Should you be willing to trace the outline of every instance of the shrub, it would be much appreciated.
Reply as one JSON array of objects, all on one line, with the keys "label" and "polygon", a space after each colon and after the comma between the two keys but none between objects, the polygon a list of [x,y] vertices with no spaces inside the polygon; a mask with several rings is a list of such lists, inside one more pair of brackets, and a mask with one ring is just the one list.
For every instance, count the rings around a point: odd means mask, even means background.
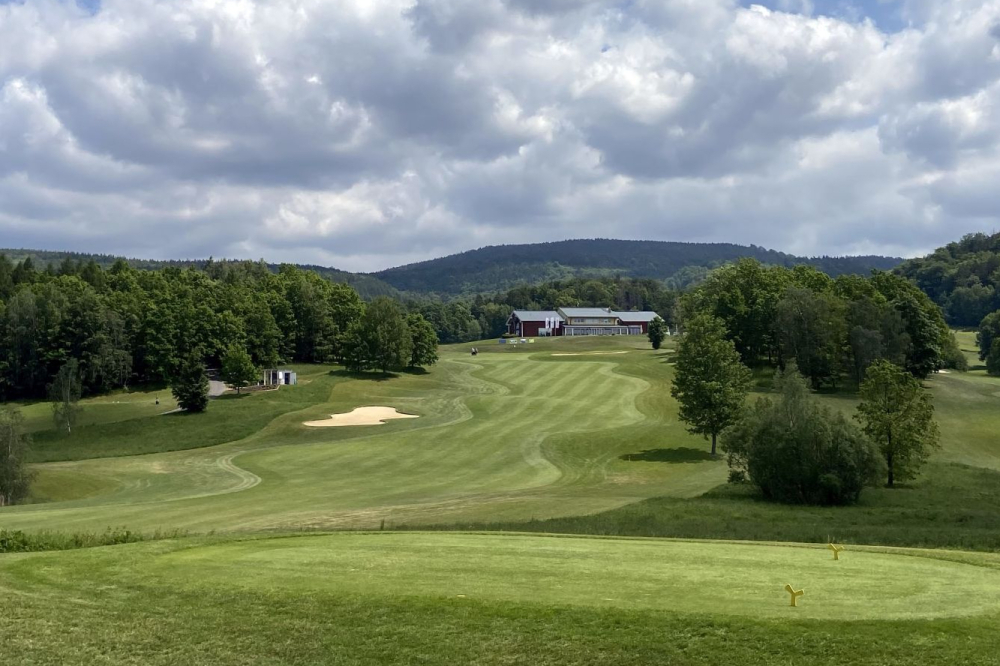
[{"label": "shrub", "polygon": [[863,487],[877,483],[881,473],[879,453],[873,443],[854,425],[843,416],[815,403],[810,396],[804,380],[795,370],[776,376],[781,395],[778,401],[762,398],[745,410],[737,422],[724,433],[722,445],[731,469],[730,479],[737,478],[742,472],[765,498],[787,503],[839,505],[857,502]]}]

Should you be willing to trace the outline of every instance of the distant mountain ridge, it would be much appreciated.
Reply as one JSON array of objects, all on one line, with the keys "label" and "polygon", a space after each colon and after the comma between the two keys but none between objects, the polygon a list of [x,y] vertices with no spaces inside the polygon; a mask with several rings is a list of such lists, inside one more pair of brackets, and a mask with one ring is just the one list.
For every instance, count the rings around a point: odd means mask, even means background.
[{"label": "distant mountain ridge", "polygon": [[[86,263],[93,261],[103,268],[111,267],[118,259],[123,259],[135,268],[149,270],[157,270],[169,267],[183,268],[188,267],[204,269],[211,259],[177,260],[153,260],[129,258],[105,254],[96,254],[67,251],[53,251],[22,249],[0,249],[0,253],[16,263],[30,256],[39,268],[44,268],[51,264],[57,266],[66,259]],[[398,290],[370,275],[350,272],[323,266],[304,264],[294,264],[300,269],[313,271],[333,281],[350,285],[364,298],[373,298],[379,296],[399,296]],[[267,263],[268,268],[276,272],[281,264]],[[215,261],[237,261],[220,259]]]},{"label": "distant mountain ridge", "polygon": [[535,244],[490,246],[457,254],[376,272],[371,275],[401,291],[439,294],[452,296],[503,290],[524,282],[537,283],[569,277],[598,277],[614,275],[684,282],[695,274],[747,256],[767,264],[789,266],[800,264],[812,265],[834,276],[853,273],[866,275],[873,269],[890,270],[902,263],[903,258],[874,256],[834,257],[801,257],[752,245],[746,246],[724,243],[697,243],[600,239],[579,239]]},{"label": "distant mountain ridge", "polygon": [[[698,280],[713,268],[748,256],[767,264],[789,266],[804,264],[815,266],[833,276],[852,273],[867,274],[873,269],[891,270],[903,262],[902,258],[875,256],[834,257],[801,257],[752,245],[746,246],[724,243],[697,243],[600,239],[579,239],[533,244],[491,246],[372,273],[353,273],[329,267],[297,264],[299,268],[315,271],[331,280],[352,286],[364,297],[435,294],[446,297],[498,292],[525,283],[534,284],[572,277],[601,277],[616,276],[669,280],[674,286],[682,287]],[[17,262],[29,256],[41,267],[69,260],[88,262],[92,260],[102,267],[109,267],[121,257],[137,268],[154,270],[169,267],[194,267],[203,269],[210,260],[149,260],[128,258],[105,254],[21,249],[0,249],[0,253]],[[267,263],[270,270],[277,270],[279,264]]]}]

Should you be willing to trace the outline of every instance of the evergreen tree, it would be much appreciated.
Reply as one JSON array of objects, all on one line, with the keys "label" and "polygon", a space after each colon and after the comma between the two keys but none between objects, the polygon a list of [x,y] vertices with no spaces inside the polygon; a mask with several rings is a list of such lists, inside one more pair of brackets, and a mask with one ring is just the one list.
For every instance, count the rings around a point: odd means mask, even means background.
[{"label": "evergreen tree", "polygon": [[661,348],[662,343],[666,337],[667,333],[667,329],[666,324],[662,318],[656,317],[649,324],[647,335],[653,349],[657,350]]},{"label": "evergreen tree", "polygon": [[258,376],[258,369],[254,364],[250,355],[243,347],[231,346],[224,355],[222,361],[222,378],[224,382],[236,388],[239,395],[242,388],[254,382]]},{"label": "evergreen tree", "polygon": [[171,391],[179,406],[189,412],[203,412],[207,408],[209,392],[209,381],[201,358],[201,354],[193,352],[186,356],[180,365],[171,384]]},{"label": "evergreen tree", "polygon": [[689,432],[711,437],[711,453],[715,456],[717,436],[727,427],[733,423],[742,411],[750,387],[751,373],[743,364],[733,342],[726,339],[726,332],[722,321],[708,315],[698,315],[689,322],[679,345],[671,395],[680,402],[680,419],[687,423]]},{"label": "evergreen tree", "polygon": [[938,428],[933,418],[933,407],[928,394],[924,391],[916,378],[887,361],[879,361],[869,367],[860,391],[862,401],[858,407],[856,418],[863,424],[865,432],[879,447],[887,466],[887,486],[893,487],[895,482],[913,479],[932,451],[938,444]]},{"label": "evergreen tree", "polygon": [[19,410],[13,407],[2,407],[0,411],[0,506],[16,504],[27,496],[33,476],[26,463],[28,449],[30,445],[30,438],[23,430],[23,416]]}]

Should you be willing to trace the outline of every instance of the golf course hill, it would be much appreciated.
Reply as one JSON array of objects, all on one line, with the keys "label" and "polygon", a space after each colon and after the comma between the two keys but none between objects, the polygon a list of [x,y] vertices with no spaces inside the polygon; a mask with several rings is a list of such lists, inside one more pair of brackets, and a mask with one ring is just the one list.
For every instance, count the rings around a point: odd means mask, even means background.
[{"label": "golf course hill", "polygon": [[[315,272],[332,281],[349,285],[366,299],[382,296],[399,297],[403,292],[415,296],[434,294],[449,297],[497,292],[522,284],[535,284],[575,277],[610,277],[615,276],[669,280],[677,287],[682,287],[704,276],[710,269],[744,258],[754,258],[766,264],[789,267],[801,264],[814,266],[831,275],[853,274],[866,275],[873,269],[890,270],[902,262],[900,258],[879,256],[801,257],[752,245],[745,246],[736,244],[595,239],[580,239],[545,243],[490,246],[372,273],[354,273],[324,266],[296,264],[297,268]],[[126,258],[109,255],[59,251],[20,249],[0,249],[0,253],[14,263],[30,258],[37,268],[70,271],[73,266],[93,262],[101,268],[109,268],[120,258],[139,270],[160,270],[166,267],[207,269],[227,263],[224,259],[187,259],[159,260]],[[279,264],[262,262],[267,270],[279,271]]]},{"label": "golf course hill", "polygon": [[[421,372],[356,374],[334,365],[292,364],[298,385],[219,396],[200,414],[177,413],[170,394],[145,388],[84,399],[72,435],[54,431],[49,402],[22,404],[35,480],[29,501],[0,511],[0,651],[30,657],[21,663],[218,664],[603,663],[796,663],[806,652],[818,664],[991,664],[1000,609],[1000,409],[1000,383],[974,364],[968,373],[940,373],[926,380],[943,436],[923,474],[899,488],[868,488],[857,506],[791,506],[759,500],[747,485],[728,485],[725,459],[708,455],[705,440],[686,431],[670,389],[677,355],[673,337],[655,351],[642,336],[537,339],[521,344],[478,343],[478,356],[465,344],[440,347],[438,363]],[[853,409],[854,394],[835,390],[814,397],[835,409]],[[959,334],[962,351],[975,360],[972,335]]]}]

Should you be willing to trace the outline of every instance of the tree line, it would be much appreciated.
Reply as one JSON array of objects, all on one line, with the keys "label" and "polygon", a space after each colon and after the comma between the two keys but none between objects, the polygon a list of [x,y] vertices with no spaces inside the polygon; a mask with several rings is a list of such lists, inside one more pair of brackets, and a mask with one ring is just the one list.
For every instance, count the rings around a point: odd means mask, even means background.
[{"label": "tree line", "polygon": [[[680,404],[679,414],[690,432],[710,438],[713,456],[719,439],[731,469],[730,481],[753,483],[765,498],[794,503],[843,504],[857,501],[863,488],[883,479],[888,487],[914,476],[937,443],[938,433],[930,400],[919,381],[948,363],[958,365],[957,348],[938,307],[903,277],[877,272],[867,279],[849,276],[833,279],[811,268],[767,268],[750,259],[716,271],[698,288],[682,298],[683,336],[678,346],[672,395]],[[861,400],[853,421],[812,401],[806,381],[818,388],[847,376],[857,380]],[[777,401],[765,396],[748,405],[754,367],[774,367]]]},{"label": "tree line", "polygon": [[961,240],[937,249],[928,256],[906,261],[895,270],[913,282],[943,309],[948,320],[952,325],[962,327],[977,327],[987,315],[1000,310],[1000,233],[989,235],[981,233],[965,235]]},{"label": "tree line", "polygon": [[506,332],[508,319],[513,310],[554,310],[560,307],[605,307],[624,311],[641,310],[658,312],[671,325],[675,320],[674,313],[680,292],[655,279],[615,277],[588,278],[574,277],[535,284],[522,284],[493,295],[479,295],[448,300],[409,297],[403,302],[409,311],[420,313],[435,329],[442,344],[460,343],[499,337]]},{"label": "tree line", "polygon": [[[349,362],[354,368],[386,370],[434,362],[427,339],[420,342],[421,353],[413,357],[411,328],[427,337],[427,323],[419,313],[409,313],[384,296],[367,305],[353,288],[286,264],[275,272],[262,262],[226,262],[205,270],[170,267],[155,271],[135,269],[121,259],[107,269],[91,263],[69,262],[58,269],[36,270],[29,257],[15,264],[0,254],[0,400],[46,397],[62,367],[74,360],[83,395],[125,387],[135,383],[168,383],[189,363],[220,367],[226,354],[235,348],[245,352],[256,369],[288,362]],[[393,356],[380,349],[359,346],[356,342],[364,325],[372,326],[368,309],[391,314],[389,324],[408,335],[396,337],[401,351]],[[394,303],[389,312],[375,303]]]},{"label": "tree line", "polygon": [[750,367],[765,365],[780,367],[792,359],[815,388],[826,386],[835,387],[846,378],[860,385],[868,367],[878,360],[887,360],[921,379],[942,368],[966,369],[967,363],[938,306],[905,277],[875,270],[870,277],[845,275],[833,278],[811,267],[769,267],[748,259],[715,270],[699,287],[685,294],[680,303],[685,321],[704,313],[720,320],[743,363]]}]

